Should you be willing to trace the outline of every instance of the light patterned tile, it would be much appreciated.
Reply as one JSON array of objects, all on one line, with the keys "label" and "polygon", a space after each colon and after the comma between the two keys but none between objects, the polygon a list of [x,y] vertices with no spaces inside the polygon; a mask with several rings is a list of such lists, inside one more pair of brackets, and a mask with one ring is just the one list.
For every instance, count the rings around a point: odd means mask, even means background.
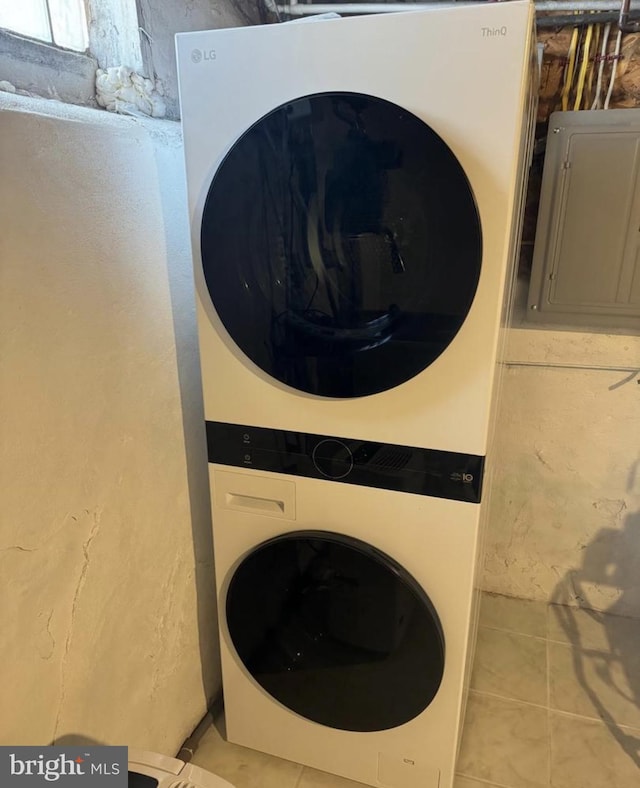
[{"label": "light patterned tile", "polygon": [[631,652],[640,650],[640,620],[560,605],[550,605],[548,609],[548,636],[549,640],[571,644],[575,646],[612,652]]},{"label": "light patterned tile", "polygon": [[498,630],[479,627],[478,637],[471,684],[472,688],[478,691],[493,693],[499,696],[547,706],[547,668],[546,641],[541,639]]},{"label": "light patterned tile", "polygon": [[458,775],[454,782],[453,788],[504,788],[506,787],[497,786],[493,783],[484,782]]},{"label": "light patterned tile", "polygon": [[511,788],[546,788],[548,784],[548,759],[549,753],[548,714],[547,710],[518,702],[470,692],[460,755],[457,769],[463,776]]},{"label": "light patterned tile", "polygon": [[303,768],[301,765],[290,762],[225,741],[215,725],[211,725],[200,740],[191,762],[227,780],[236,788],[295,788]]},{"label": "light patterned tile", "polygon": [[640,658],[637,652],[616,655],[608,652],[576,648],[560,643],[549,643],[550,705],[555,709],[588,717],[601,718],[605,721],[640,728]]},{"label": "light patterned tile", "polygon": [[357,782],[307,767],[304,767],[302,774],[296,788],[363,788],[363,783]]},{"label": "light patterned tile", "polygon": [[603,723],[553,712],[551,716],[551,788],[637,788],[640,783],[640,730],[609,727]]},{"label": "light patterned tile", "polygon": [[484,592],[482,596],[480,618],[480,625],[517,633],[540,637],[546,637],[547,631],[547,604],[540,602],[520,599]]}]

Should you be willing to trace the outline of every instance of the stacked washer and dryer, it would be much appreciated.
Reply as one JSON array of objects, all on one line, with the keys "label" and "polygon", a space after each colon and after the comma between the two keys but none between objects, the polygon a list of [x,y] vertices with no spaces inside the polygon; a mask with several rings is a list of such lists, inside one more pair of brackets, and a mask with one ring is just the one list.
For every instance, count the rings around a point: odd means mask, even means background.
[{"label": "stacked washer and dryer", "polygon": [[516,244],[531,107],[532,6],[519,1],[185,34],[176,37],[213,512],[213,530],[227,736],[230,741],[365,783],[393,788],[451,788],[474,640],[474,602],[482,520],[483,474],[489,439],[501,316]]}]

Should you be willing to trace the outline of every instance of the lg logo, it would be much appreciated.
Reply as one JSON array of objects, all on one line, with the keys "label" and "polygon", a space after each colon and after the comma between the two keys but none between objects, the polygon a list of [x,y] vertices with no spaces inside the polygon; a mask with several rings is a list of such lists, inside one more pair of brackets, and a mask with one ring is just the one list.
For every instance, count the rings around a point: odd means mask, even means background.
[{"label": "lg logo", "polygon": [[473,474],[465,472],[466,473],[453,472],[450,476],[451,481],[461,481],[466,484],[472,483],[474,479]]},{"label": "lg logo", "polygon": [[197,64],[203,61],[211,61],[216,59],[216,51],[212,49],[210,50],[206,50],[194,49],[191,53],[191,59],[193,63]]}]

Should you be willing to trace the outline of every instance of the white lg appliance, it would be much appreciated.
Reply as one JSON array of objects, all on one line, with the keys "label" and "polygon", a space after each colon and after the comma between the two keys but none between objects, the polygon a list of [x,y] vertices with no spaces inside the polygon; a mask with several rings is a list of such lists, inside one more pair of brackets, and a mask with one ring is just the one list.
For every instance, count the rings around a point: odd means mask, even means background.
[{"label": "white lg appliance", "polygon": [[532,6],[517,2],[178,35],[177,48],[213,507],[213,520],[227,732],[231,741],[370,784],[395,788],[451,788],[473,637],[473,590],[480,538],[482,479],[488,441],[501,311],[515,244],[531,103]]},{"label": "white lg appliance", "polygon": [[198,302],[198,320],[207,418],[216,421],[369,438],[387,442],[484,454],[500,312],[518,184],[518,160],[526,108],[532,19],[528,3],[507,3],[183,34],[177,37],[181,105]]},{"label": "white lg appliance", "polygon": [[[469,640],[479,509],[476,504],[296,476],[235,470],[214,464],[210,472],[214,491],[215,561],[219,592],[221,649],[228,740],[374,786],[393,788],[451,788],[464,698],[464,676]],[[389,457],[390,468],[377,466],[380,477],[403,478],[395,468],[400,458]]]}]

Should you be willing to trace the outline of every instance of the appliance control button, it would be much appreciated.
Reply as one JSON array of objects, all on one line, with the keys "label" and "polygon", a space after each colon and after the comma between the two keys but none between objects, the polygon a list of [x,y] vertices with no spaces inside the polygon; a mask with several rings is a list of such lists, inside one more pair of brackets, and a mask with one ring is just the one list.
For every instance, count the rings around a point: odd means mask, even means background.
[{"label": "appliance control button", "polygon": [[349,448],[341,441],[334,439],[324,439],[315,446],[312,453],[312,459],[315,467],[323,476],[333,479],[340,479],[346,477],[351,471],[354,465],[353,456]]}]

